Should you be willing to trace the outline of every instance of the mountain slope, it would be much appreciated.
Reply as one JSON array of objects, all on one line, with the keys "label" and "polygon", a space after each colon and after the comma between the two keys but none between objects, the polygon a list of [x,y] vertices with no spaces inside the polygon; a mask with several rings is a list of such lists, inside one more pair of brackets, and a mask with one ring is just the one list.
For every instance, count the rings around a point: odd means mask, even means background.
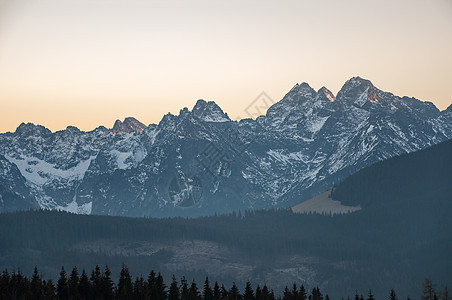
[{"label": "mountain slope", "polygon": [[364,167],[393,156],[418,150],[452,138],[452,118],[451,107],[441,113],[431,102],[423,102],[413,98],[401,97],[379,90],[369,81],[357,76],[347,81],[335,97],[325,86],[316,92],[307,83],[297,84],[281,100],[270,107],[265,115],[257,118],[233,121],[212,101],[199,100],[191,111],[185,107],[178,115],[166,114],[159,123],[146,126],[131,117],[119,122],[110,130],[100,127],[90,132],[83,132],[74,127],[53,133],[39,125],[21,124],[14,133],[0,134],[0,154],[20,171],[20,178],[2,166],[1,174],[9,182],[22,181],[27,190],[14,191],[27,198],[28,190],[42,208],[59,209],[80,213],[138,216],[197,216],[237,210],[290,206],[330,189],[332,185]]},{"label": "mountain slope", "polygon": [[333,189],[331,198],[338,200],[347,205],[361,205],[365,208],[386,209],[390,207],[403,206],[410,211],[412,205],[422,203],[426,205],[430,203],[450,208],[452,204],[452,139],[423,150],[399,156],[380,162],[359,171],[346,179]]},{"label": "mountain slope", "polygon": [[[317,214],[295,214],[288,210],[257,211],[192,219],[178,218],[151,219],[98,216],[82,216],[58,212],[43,211],[0,214],[0,223],[3,233],[0,237],[0,267],[11,269],[19,267],[29,275],[36,264],[50,276],[57,277],[61,265],[87,267],[91,264],[107,264],[117,273],[122,263],[129,265],[134,274],[145,274],[152,268],[170,276],[174,274],[202,280],[208,275],[209,279],[244,285],[246,280],[251,280],[254,285],[268,283],[281,293],[284,286],[295,282],[310,287],[319,286],[333,298],[353,296],[356,290],[365,294],[370,288],[377,298],[387,297],[389,289],[394,288],[400,298],[415,297],[420,293],[419,287],[426,276],[442,287],[452,282],[450,253],[452,248],[452,163],[451,159],[452,139],[421,151],[399,156],[363,169],[337,185],[332,197],[346,204],[361,205],[362,209],[345,215],[324,216]],[[439,164],[443,164],[438,173]]]}]

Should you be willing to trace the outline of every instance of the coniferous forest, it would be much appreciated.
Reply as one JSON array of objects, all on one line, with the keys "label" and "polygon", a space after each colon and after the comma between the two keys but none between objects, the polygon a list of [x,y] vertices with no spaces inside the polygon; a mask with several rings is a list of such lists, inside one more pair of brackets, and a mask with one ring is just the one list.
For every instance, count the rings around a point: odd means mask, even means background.
[{"label": "coniferous forest", "polygon": [[[174,274],[168,286],[160,272],[158,274],[152,269],[146,279],[141,275],[134,278],[127,267],[123,264],[117,283],[112,278],[112,273],[107,265],[103,270],[97,265],[88,273],[84,268],[80,273],[76,266],[69,273],[62,267],[58,279],[55,283],[50,279],[45,280],[36,266],[30,278],[26,276],[19,270],[10,272],[4,270],[0,277],[0,299],[82,299],[134,299],[171,300],[306,300],[330,300],[329,294],[323,294],[318,285],[308,290],[302,283],[299,287],[295,282],[290,286],[286,285],[281,295],[276,295],[272,288],[264,284],[261,288],[258,284],[254,290],[250,281],[246,281],[242,293],[235,282],[227,289],[223,283],[211,283],[207,276],[201,286],[194,279],[190,281],[183,277],[178,281]],[[422,287],[421,300],[451,300],[447,286],[439,293],[430,279],[425,278]],[[364,296],[356,291],[353,300],[376,300],[371,290]],[[399,300],[395,290],[391,289],[388,295],[389,300]]]}]

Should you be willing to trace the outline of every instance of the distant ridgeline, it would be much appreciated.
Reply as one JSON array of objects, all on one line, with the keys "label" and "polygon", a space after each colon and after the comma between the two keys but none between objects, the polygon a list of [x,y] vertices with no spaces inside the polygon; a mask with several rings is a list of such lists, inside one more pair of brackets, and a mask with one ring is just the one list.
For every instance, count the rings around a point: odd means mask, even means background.
[{"label": "distant ridgeline", "polygon": [[[310,295],[302,283],[299,287],[294,282],[289,288],[286,284],[282,295],[275,296],[273,289],[265,284],[261,287],[259,284],[254,291],[250,281],[246,281],[242,294],[234,281],[228,290],[224,284],[220,284],[216,281],[212,285],[207,276],[203,285],[199,287],[195,280],[189,281],[183,276],[179,283],[174,275],[170,284],[166,285],[162,273],[157,274],[152,270],[146,280],[142,275],[133,278],[127,267],[123,265],[116,285],[113,280],[108,266],[102,271],[98,265],[88,273],[83,269],[80,275],[78,268],[74,267],[69,275],[62,267],[56,286],[51,279],[45,280],[36,266],[30,279],[19,271],[10,273],[5,269],[0,278],[0,299],[138,299],[175,300],[302,300],[330,300],[329,294],[324,295],[318,286],[312,288]],[[435,290],[435,286],[430,279],[426,278],[423,283],[421,300],[450,300],[447,287],[439,293]],[[354,300],[376,300],[370,289],[365,297],[356,290]],[[388,295],[389,300],[398,300],[395,290],[391,289]]]},{"label": "distant ridgeline", "polygon": [[122,122],[118,120],[110,130],[101,126],[90,132],[84,132],[72,126],[54,133],[42,126],[22,123],[13,133],[0,133],[0,212],[39,208],[65,211],[81,214],[114,215],[139,217],[202,216],[248,210],[289,207],[329,190],[337,183],[359,170],[374,163],[405,153],[416,151],[452,138],[452,106],[443,111],[438,110],[433,103],[406,97],[399,97],[378,89],[369,81],[356,76],[346,82],[336,96],[324,87],[315,92],[307,83],[297,84],[276,104],[264,93],[244,105],[243,119],[233,122],[215,102],[199,100],[191,111],[187,108],[182,109],[178,115],[166,114],[158,124],[145,125],[130,116]]}]

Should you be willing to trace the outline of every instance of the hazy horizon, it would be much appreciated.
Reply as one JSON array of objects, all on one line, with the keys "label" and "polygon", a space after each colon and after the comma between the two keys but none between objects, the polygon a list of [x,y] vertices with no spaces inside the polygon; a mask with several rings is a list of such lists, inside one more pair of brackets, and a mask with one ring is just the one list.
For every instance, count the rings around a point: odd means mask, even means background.
[{"label": "hazy horizon", "polygon": [[5,0],[0,2],[0,95],[3,117],[0,121],[0,132],[14,131],[21,122],[30,122],[43,125],[55,132],[71,125],[87,132],[101,125],[110,128],[116,119],[135,117],[146,125],[159,122],[165,113],[178,114],[183,107],[192,108],[198,99],[213,100],[232,118],[245,117],[243,110],[264,90],[276,103],[297,83],[307,82],[316,90],[326,85],[335,95],[348,78],[358,76],[371,80],[376,87],[399,96],[407,96],[434,103],[442,111],[452,104],[450,89],[452,62],[452,2],[445,0],[388,1],[366,2],[356,0],[338,1],[288,1],[281,3],[270,1],[215,1],[197,0],[186,2],[179,0],[164,1],[120,0],[107,1]]}]

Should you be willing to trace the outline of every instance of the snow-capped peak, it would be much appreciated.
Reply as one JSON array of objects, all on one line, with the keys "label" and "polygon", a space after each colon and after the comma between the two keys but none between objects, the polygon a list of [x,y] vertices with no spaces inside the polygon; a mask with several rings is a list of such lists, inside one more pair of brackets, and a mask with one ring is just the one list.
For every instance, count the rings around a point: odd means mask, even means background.
[{"label": "snow-capped peak", "polygon": [[373,85],[371,81],[362,78],[358,76],[350,79],[346,82],[338,93],[336,98],[337,98],[339,102],[350,105],[350,104],[354,104],[361,107],[368,101],[374,103],[379,102],[379,98],[377,93],[378,89]]},{"label": "snow-capped peak", "polygon": [[308,83],[304,82],[303,82],[300,84],[297,83],[289,92],[286,96],[291,95],[289,96],[296,97],[313,98],[317,94],[314,89],[312,89]]},{"label": "snow-capped peak", "polygon": [[199,99],[193,108],[192,112],[195,117],[202,120],[206,122],[225,122],[230,121],[228,115],[224,113],[222,109],[213,101],[208,101],[207,103],[204,99]]}]

